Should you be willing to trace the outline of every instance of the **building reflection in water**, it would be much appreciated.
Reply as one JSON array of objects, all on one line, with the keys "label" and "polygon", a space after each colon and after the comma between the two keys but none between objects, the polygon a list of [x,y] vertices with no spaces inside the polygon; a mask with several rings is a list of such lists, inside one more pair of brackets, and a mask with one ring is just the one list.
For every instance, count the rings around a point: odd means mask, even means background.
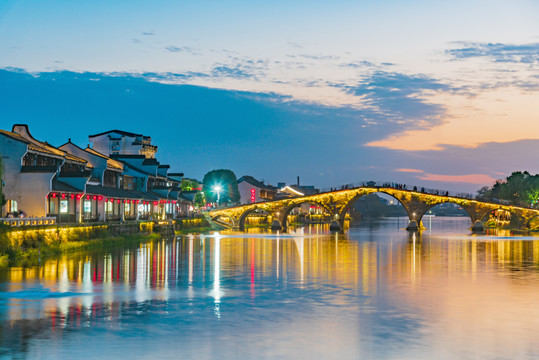
[{"label": "building reflection in water", "polygon": [[[42,266],[27,268],[11,268],[0,272],[3,295],[0,319],[3,328],[1,341],[4,348],[13,341],[23,350],[27,340],[38,334],[51,334],[66,328],[92,327],[104,322],[111,328],[120,327],[122,313],[141,312],[147,302],[165,304],[173,298],[185,296],[191,303],[212,297],[214,317],[221,320],[229,291],[248,294],[252,302],[265,293],[259,291],[277,287],[323,289],[327,284],[338,290],[326,300],[328,304],[350,306],[350,296],[363,296],[373,299],[384,296],[384,300],[396,307],[414,311],[442,327],[447,333],[463,342],[469,341],[457,335],[462,324],[473,318],[472,330],[478,336],[492,325],[492,313],[512,303],[522,308],[512,308],[510,318],[498,315],[494,319],[504,319],[507,326],[517,327],[517,323],[528,324],[518,330],[522,345],[539,330],[537,322],[528,322],[530,317],[539,318],[539,309],[531,313],[525,301],[536,297],[538,276],[539,270],[539,241],[527,238],[502,240],[485,237],[463,236],[459,238],[426,236],[396,232],[376,241],[370,241],[368,236],[331,234],[321,225],[284,234],[230,233],[207,236],[190,236],[144,243],[137,247],[105,253],[96,251],[85,254],[72,254],[45,261]],[[482,346],[499,346],[508,342],[482,333]]]}]

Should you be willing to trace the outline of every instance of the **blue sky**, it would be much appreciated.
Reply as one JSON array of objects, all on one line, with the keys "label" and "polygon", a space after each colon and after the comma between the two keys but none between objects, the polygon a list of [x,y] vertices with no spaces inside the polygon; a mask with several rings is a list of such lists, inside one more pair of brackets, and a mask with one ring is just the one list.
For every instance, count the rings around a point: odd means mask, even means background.
[{"label": "blue sky", "polygon": [[470,192],[515,170],[539,171],[531,150],[538,143],[539,123],[536,108],[539,98],[539,25],[534,14],[539,13],[539,3],[531,1],[408,1],[334,1],[255,2],[239,1],[102,1],[86,2],[60,1],[0,1],[0,126],[8,130],[13,123],[27,122],[35,136],[59,146],[70,137],[84,146],[88,134],[116,128],[149,134],[159,147],[158,158],[189,176],[199,178],[213,168],[230,168],[239,176],[248,174],[273,183],[294,181],[298,174],[304,182],[324,187],[372,179],[404,182]]}]

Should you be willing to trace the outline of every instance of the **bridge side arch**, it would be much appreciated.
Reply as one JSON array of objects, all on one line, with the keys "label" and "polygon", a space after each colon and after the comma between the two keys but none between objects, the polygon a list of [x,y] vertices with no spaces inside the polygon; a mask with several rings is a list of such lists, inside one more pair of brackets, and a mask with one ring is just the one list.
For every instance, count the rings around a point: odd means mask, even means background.
[{"label": "bridge side arch", "polygon": [[303,199],[299,201],[295,201],[287,206],[282,208],[279,215],[279,220],[283,229],[287,229],[288,225],[288,217],[291,211],[299,206],[303,204],[314,204],[319,206],[323,208],[330,214],[333,219],[335,212],[331,208],[324,204],[318,201],[314,200],[307,199]]},{"label": "bridge side arch", "polygon": [[443,201],[433,204],[428,205],[428,206],[425,210],[425,211],[420,214],[419,215],[419,221],[422,221],[423,216],[430,210],[437,206],[444,204],[452,204],[460,206],[466,213],[470,219],[473,225],[477,220],[480,220],[480,216],[481,212],[478,212],[474,207],[468,206],[458,203],[458,201],[450,200],[452,199],[448,199],[444,201]]},{"label": "bridge side arch", "polygon": [[[210,217],[211,221],[221,225],[225,226],[225,225],[231,228],[235,227],[236,225],[235,219],[231,216],[224,214],[217,214],[215,215]],[[222,220],[222,218],[226,218],[230,219],[230,222],[225,222],[227,221]]]},{"label": "bridge side arch", "polygon": [[344,225],[345,219],[346,214],[350,208],[356,201],[365,196],[373,194],[385,194],[393,198],[399,202],[404,208],[410,221],[413,219],[413,212],[410,208],[407,203],[404,202],[392,193],[382,190],[376,190],[378,191],[367,192],[369,193],[364,192],[360,192],[352,197],[352,198],[348,200],[344,206],[340,208],[338,221],[341,229],[344,229]]},{"label": "bridge side arch", "polygon": [[[531,230],[538,229],[539,227],[539,213],[530,217],[528,221],[527,219],[526,227]],[[531,223],[535,221],[537,221],[536,226],[533,227],[533,223]]]},{"label": "bridge side arch", "polygon": [[248,209],[241,214],[238,220],[238,226],[240,231],[245,231],[245,222],[248,216],[253,213],[259,210],[261,210],[265,212],[269,215],[273,213],[267,209],[260,207],[256,207]]}]

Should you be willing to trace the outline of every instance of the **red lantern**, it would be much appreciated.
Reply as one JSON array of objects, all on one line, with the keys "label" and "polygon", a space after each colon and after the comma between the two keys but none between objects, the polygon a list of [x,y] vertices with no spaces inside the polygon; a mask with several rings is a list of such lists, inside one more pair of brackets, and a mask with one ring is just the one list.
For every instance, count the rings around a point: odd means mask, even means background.
[{"label": "red lantern", "polygon": [[94,195],[93,198],[93,200],[96,200],[97,198],[98,197]]},{"label": "red lantern", "polygon": [[82,195],[81,194],[77,194],[76,196],[77,200],[81,199]]},{"label": "red lantern", "polygon": [[70,197],[72,199],[74,199],[74,194],[71,194]]},{"label": "red lantern", "polygon": [[63,194],[61,195],[62,199],[65,199],[66,195],[67,194]]},{"label": "red lantern", "polygon": [[114,201],[114,199],[112,198],[110,199],[109,199],[112,204]]},{"label": "red lantern", "polygon": [[52,198],[56,198],[57,194],[56,193],[52,193]]},{"label": "red lantern", "polygon": [[120,203],[120,199],[117,199],[117,203],[119,204]]},{"label": "red lantern", "polygon": [[98,201],[102,201],[102,196],[99,196],[98,199]]},{"label": "red lantern", "polygon": [[156,201],[154,201],[153,205],[158,205],[158,202]]},{"label": "red lantern", "polygon": [[86,197],[87,200],[90,200],[90,196],[88,194]]}]

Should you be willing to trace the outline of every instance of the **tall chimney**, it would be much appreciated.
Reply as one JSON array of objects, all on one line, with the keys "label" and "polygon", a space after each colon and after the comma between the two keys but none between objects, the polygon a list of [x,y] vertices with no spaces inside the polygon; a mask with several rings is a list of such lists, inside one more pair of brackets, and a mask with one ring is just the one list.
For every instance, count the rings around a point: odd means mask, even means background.
[{"label": "tall chimney", "polygon": [[299,188],[300,184],[300,178],[301,177],[297,176],[297,185]]}]

